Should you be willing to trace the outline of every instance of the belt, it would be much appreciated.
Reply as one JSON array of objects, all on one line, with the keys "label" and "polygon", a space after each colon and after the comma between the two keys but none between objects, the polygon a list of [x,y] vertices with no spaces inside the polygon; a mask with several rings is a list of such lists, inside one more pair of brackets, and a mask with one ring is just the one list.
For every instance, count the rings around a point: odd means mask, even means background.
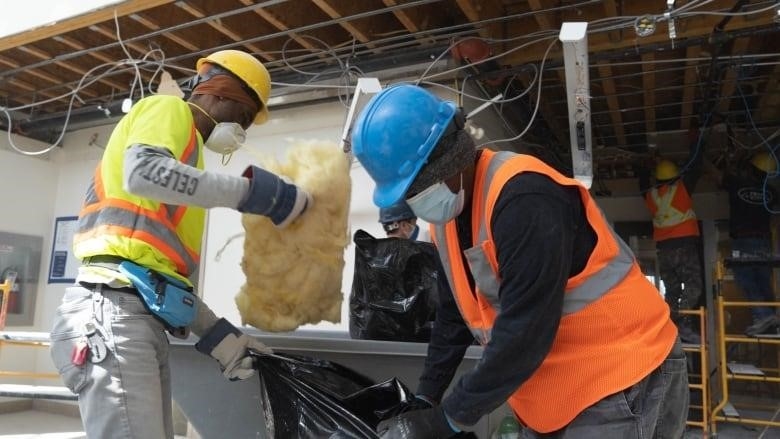
[{"label": "belt", "polygon": [[98,266],[111,269],[113,270],[117,270],[120,263],[128,260],[121,257],[110,255],[96,255],[94,256],[87,257],[82,260],[82,264],[89,266]]},{"label": "belt", "polygon": [[105,284],[98,284],[80,281],[79,284],[90,291],[95,292],[99,286],[101,291],[112,291],[132,294],[137,295],[138,291],[133,287],[121,287],[117,288],[113,287],[110,287]]},{"label": "belt", "polygon": [[[127,260],[127,259],[111,255],[96,255],[82,259],[83,266],[96,266],[113,270],[118,271],[119,264]],[[79,282],[80,285],[89,290],[94,292],[99,285],[101,289],[114,291],[133,294],[138,294],[137,290],[133,287],[120,287],[118,288],[110,287],[104,284],[99,284],[84,282]]]}]

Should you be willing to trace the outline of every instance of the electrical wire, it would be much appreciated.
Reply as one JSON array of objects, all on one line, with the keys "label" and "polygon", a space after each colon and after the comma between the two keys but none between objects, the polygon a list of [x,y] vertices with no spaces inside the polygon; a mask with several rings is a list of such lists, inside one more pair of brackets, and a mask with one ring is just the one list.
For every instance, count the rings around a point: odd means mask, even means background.
[{"label": "electrical wire", "polygon": [[737,12],[704,11],[690,12],[685,12],[675,15],[678,17],[701,16],[701,15],[720,16],[734,17],[747,16],[769,11],[775,9],[777,6],[775,2],[770,2],[772,3],[769,7],[749,11]]},{"label": "electrical wire", "polygon": [[490,144],[500,143],[518,140],[524,136],[525,134],[532,126],[539,108],[541,95],[541,87],[545,62],[549,53],[552,48],[558,41],[557,39],[550,43],[545,52],[540,65],[538,79],[538,86],[536,103],[534,109],[534,110],[526,127],[520,134],[511,138],[501,139],[490,142],[477,145],[477,149]]},{"label": "electrical wire", "polygon": [[780,176],[780,168],[777,153],[778,145],[772,146],[766,138],[761,133],[759,129],[758,129],[752,116],[749,104],[746,99],[738,81],[736,87],[741,97],[745,107],[745,113],[747,116],[753,129],[762,141],[775,163],[775,171],[766,173],[763,184],[762,193],[762,200],[765,210],[772,214],[780,213],[780,210],[774,210],[769,206],[769,202],[767,194],[769,189],[769,181]]}]

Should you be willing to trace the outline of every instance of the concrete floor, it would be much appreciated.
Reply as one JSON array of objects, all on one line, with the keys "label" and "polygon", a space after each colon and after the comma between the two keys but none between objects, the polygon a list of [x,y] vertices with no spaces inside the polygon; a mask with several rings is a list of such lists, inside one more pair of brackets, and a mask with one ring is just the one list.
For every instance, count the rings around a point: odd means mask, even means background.
[{"label": "concrete floor", "polygon": [[[33,410],[0,414],[0,439],[86,439],[81,421],[78,417],[57,414]],[[182,436],[176,435],[175,439],[197,439],[197,435],[189,436]]]},{"label": "concrete floor", "polygon": [[[0,414],[0,439],[85,439],[80,419],[71,416],[67,416],[40,411],[28,410],[17,412]],[[776,428],[753,427],[727,423],[719,423],[717,439],[780,439],[780,429]],[[685,439],[703,438],[701,432],[694,429],[686,433]],[[186,436],[176,436],[177,439],[186,439]]]}]

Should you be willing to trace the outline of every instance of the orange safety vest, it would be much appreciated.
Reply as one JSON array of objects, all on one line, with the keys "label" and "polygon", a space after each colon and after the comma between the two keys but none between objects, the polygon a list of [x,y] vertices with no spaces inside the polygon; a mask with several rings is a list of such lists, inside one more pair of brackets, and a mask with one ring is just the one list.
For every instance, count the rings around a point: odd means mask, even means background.
[{"label": "orange safety vest", "polygon": [[653,237],[656,242],[674,238],[700,235],[697,218],[692,206],[692,200],[685,186],[677,182],[656,187],[647,192],[645,199],[646,205],[652,214],[654,230]]},{"label": "orange safety vest", "polygon": [[[431,230],[447,277],[464,321],[479,342],[484,345],[489,342],[493,325],[500,310],[499,294],[501,282],[491,227],[493,209],[501,191],[508,180],[522,172],[542,173],[560,185],[578,187],[589,223],[598,236],[597,243],[583,271],[568,280],[565,290],[563,313],[551,350],[538,368],[507,401],[520,420],[535,431],[545,433],[560,430],[585,409],[605,397],[634,385],[659,366],[669,354],[677,336],[677,329],[670,319],[668,306],[655,287],[645,278],[627,245],[614,233],[586,189],[575,180],[564,176],[532,156],[484,150],[477,164],[472,202],[472,223],[473,247],[461,251],[454,219],[444,225],[432,225]],[[461,254],[466,257],[476,288],[471,289]]]}]

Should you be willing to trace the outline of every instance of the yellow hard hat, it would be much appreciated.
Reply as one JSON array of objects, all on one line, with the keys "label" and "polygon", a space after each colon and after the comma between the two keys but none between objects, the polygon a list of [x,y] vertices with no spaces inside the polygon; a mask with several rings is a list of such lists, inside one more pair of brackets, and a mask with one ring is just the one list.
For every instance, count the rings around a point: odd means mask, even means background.
[{"label": "yellow hard hat", "polygon": [[262,124],[268,119],[268,112],[267,103],[269,98],[271,87],[271,83],[270,74],[262,63],[253,56],[248,53],[238,50],[221,50],[197,61],[196,68],[199,72],[203,63],[212,63],[221,67],[232,73],[240,79],[253,91],[260,102],[262,107],[254,119],[254,124]]},{"label": "yellow hard hat", "polygon": [[659,180],[670,180],[678,176],[679,171],[675,163],[667,159],[663,159],[657,164],[656,169],[656,178]]},{"label": "yellow hard hat", "polygon": [[762,171],[766,173],[772,173],[776,172],[777,168],[777,163],[774,157],[768,152],[761,152],[754,155],[751,160],[752,165]]}]

